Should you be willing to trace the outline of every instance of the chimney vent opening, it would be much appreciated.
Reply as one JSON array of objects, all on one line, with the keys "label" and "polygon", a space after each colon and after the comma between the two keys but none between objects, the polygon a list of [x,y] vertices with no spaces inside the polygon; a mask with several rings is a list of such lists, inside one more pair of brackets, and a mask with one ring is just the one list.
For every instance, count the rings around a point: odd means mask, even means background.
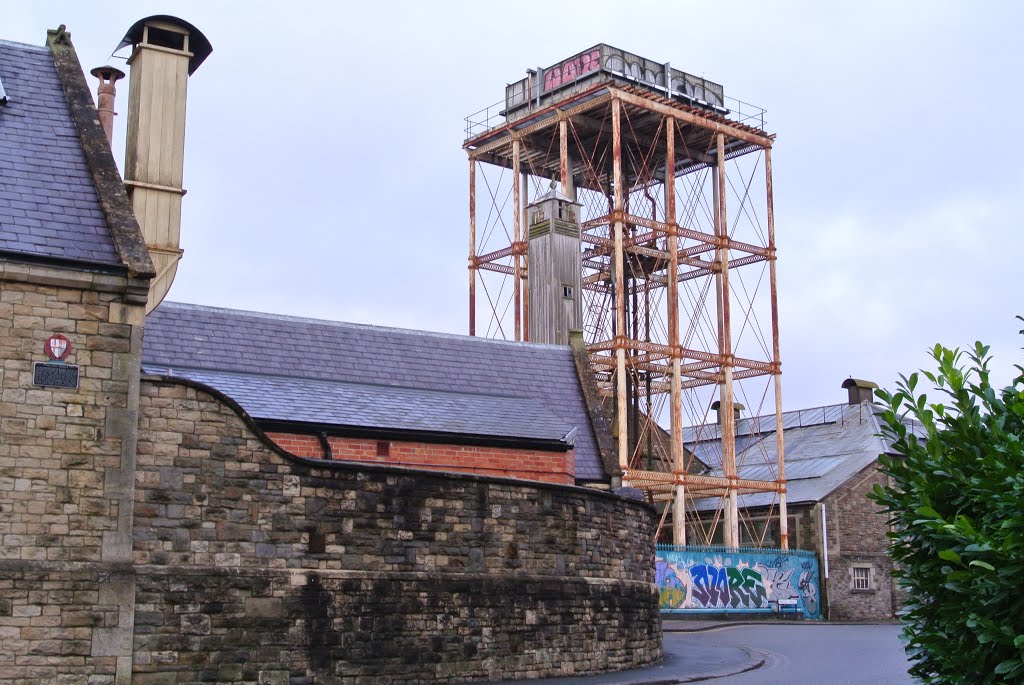
[{"label": "chimney vent opening", "polygon": [[[172,50],[190,53],[188,73],[191,76],[212,52],[212,47],[206,36],[193,25],[177,17],[169,15],[153,15],[136,21],[128,30],[124,37],[116,48],[115,52],[130,46],[134,49],[140,44],[147,43],[155,47],[165,47]],[[161,37],[157,32],[175,34],[181,37],[169,36]],[[169,46],[159,41],[170,42]]]},{"label": "chimney vent opening", "polygon": [[167,48],[180,51],[187,51],[187,38],[186,34],[161,28],[153,25],[146,25],[146,31],[145,42],[151,45]]}]

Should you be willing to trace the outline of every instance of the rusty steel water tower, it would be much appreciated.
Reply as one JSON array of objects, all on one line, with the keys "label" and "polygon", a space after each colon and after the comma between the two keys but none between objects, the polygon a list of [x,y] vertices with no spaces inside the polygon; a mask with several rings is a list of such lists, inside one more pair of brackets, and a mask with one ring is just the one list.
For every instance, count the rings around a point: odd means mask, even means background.
[{"label": "rusty steel water tower", "polygon": [[[577,306],[592,366],[612,414],[619,462],[625,483],[643,489],[651,500],[663,504],[660,531],[670,517],[675,544],[753,544],[772,538],[779,547],[788,548],[782,417],[771,155],[774,136],[765,131],[764,110],[725,96],[723,86],[602,43],[547,68],[528,70],[526,78],[507,86],[504,100],[467,118],[464,145],[469,157],[469,333],[475,335],[565,343],[566,326]],[[564,206],[573,220],[560,223],[559,242],[536,246],[537,223],[536,206]],[[751,515],[743,506],[744,494],[773,492],[772,504]],[[575,274],[563,273],[551,265],[570,260]],[[562,315],[562,323],[550,321],[535,308]],[[759,439],[774,431],[775,441]]]}]

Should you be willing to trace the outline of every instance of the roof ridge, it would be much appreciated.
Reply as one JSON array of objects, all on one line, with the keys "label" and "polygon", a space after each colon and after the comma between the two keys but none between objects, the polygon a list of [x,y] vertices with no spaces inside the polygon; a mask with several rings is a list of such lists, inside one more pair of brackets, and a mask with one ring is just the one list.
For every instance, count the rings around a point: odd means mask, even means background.
[{"label": "roof ridge", "polygon": [[[840,402],[833,404],[816,406],[812,407],[783,410],[782,416],[797,414],[805,412],[813,412],[822,411],[850,406],[847,402]],[[775,421],[775,412],[771,413],[740,417],[739,421],[748,422],[752,422],[762,420]],[[697,431],[703,428],[716,427],[720,425],[715,421],[710,421],[699,424],[692,424],[683,428],[686,430]],[[773,428],[761,432],[764,433],[775,432]],[[827,422],[828,423],[834,423],[837,421]],[[751,433],[746,433],[743,435],[748,435]]]},{"label": "roof ridge", "polygon": [[9,40],[0,38],[0,46],[5,46],[19,48],[24,48],[43,53],[49,53],[49,49],[44,45],[38,45]]},{"label": "roof ridge", "polygon": [[341,328],[346,327],[385,332],[394,332],[431,337],[459,340],[471,340],[477,342],[529,348],[554,349],[569,351],[570,346],[531,342],[512,341],[462,334],[370,324],[334,320],[238,309],[169,301],[164,301],[153,313],[157,313],[163,308],[244,315],[270,320],[323,325]]},{"label": "roof ridge", "polygon": [[99,122],[96,106],[72,41],[62,25],[58,29],[47,31],[47,47],[52,54],[58,80],[63,93],[72,123],[78,134],[79,144],[106,226],[106,231],[120,263],[127,271],[130,279],[139,279],[130,298],[145,301],[148,295],[149,280],[157,275],[141,229],[130,201],[120,172],[113,157],[111,146]]}]

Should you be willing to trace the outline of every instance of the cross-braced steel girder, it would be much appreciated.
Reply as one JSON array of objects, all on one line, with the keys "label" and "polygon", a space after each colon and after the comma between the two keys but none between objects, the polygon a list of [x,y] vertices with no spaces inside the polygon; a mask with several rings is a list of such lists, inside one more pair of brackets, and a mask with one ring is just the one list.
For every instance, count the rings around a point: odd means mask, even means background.
[{"label": "cross-braced steel girder", "polygon": [[[618,457],[624,482],[644,490],[653,502],[664,502],[663,522],[671,509],[674,543],[686,544],[688,527],[698,531],[696,542],[709,542],[719,520],[724,520],[724,544],[738,547],[741,541],[741,495],[772,492],[778,513],[779,546],[788,546],[776,281],[776,256],[772,200],[771,151],[774,136],[698,107],[685,105],[640,87],[606,82],[466,140],[470,164],[470,334],[476,335],[478,308],[486,314],[486,334],[529,341],[524,289],[528,282],[525,205],[552,181],[560,182],[562,192],[582,204],[581,257],[585,339],[599,387],[612,409]],[[741,420],[738,450],[737,405],[760,409],[771,399],[775,433],[753,441],[749,419]],[[767,439],[774,440],[772,479],[745,478],[742,472],[764,452]],[[711,430],[705,418],[716,398],[718,419]],[[486,209],[477,206],[479,188],[486,189]],[[718,499],[723,506],[708,510],[707,502]],[[753,280],[743,274],[761,269]]]}]

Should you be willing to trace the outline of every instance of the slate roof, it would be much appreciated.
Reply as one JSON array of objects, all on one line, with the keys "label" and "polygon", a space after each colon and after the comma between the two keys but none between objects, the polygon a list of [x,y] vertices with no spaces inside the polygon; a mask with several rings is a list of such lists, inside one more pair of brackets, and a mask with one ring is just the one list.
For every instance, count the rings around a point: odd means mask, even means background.
[{"label": "slate roof", "polygon": [[[337,426],[449,433],[495,437],[524,438],[542,441],[559,441],[573,428],[546,409],[542,403],[528,398],[449,392],[365,383],[349,383],[324,380],[175,368],[173,374],[182,375],[215,388],[233,398],[254,418],[274,421],[329,424]],[[160,373],[162,368],[146,364],[147,372]]]},{"label": "slate roof", "polygon": [[583,480],[603,480],[605,476],[570,347],[499,341],[475,337],[379,327],[165,302],[146,318],[143,361],[146,372],[180,376],[203,382],[232,397],[255,419],[521,438],[558,441],[573,428],[579,428],[575,443],[576,477]]},{"label": "slate roof", "polygon": [[51,51],[47,48],[0,40],[0,76],[8,99],[0,110],[0,251],[38,258],[51,258],[119,268],[123,266],[114,247],[56,68]]},{"label": "slate roof", "polygon": [[[879,410],[871,404],[839,404],[814,409],[783,412],[784,440],[788,504],[819,502],[890,448],[879,435],[881,428],[875,413]],[[772,480],[776,478],[777,453],[774,415],[743,419],[737,423],[737,475],[741,478]],[[719,425],[710,424],[687,429],[687,447],[710,466],[710,475],[722,475]],[[739,495],[738,502],[740,507],[770,506],[776,497],[772,492]],[[717,508],[721,502],[716,499],[697,501],[696,508],[702,510]],[[921,436],[920,426],[910,425],[911,430]]]}]

